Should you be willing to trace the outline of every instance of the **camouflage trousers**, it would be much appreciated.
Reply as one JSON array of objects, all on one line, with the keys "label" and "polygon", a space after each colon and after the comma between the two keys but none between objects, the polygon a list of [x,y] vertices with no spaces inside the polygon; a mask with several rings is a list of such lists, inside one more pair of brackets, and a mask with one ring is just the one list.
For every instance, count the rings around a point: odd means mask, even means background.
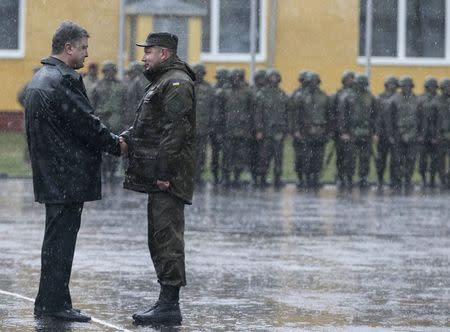
[{"label": "camouflage trousers", "polygon": [[257,174],[260,176],[266,177],[270,166],[271,161],[274,160],[274,166],[273,170],[275,178],[280,178],[282,175],[283,149],[284,149],[284,136],[278,139],[274,137],[268,137],[263,139],[260,143],[258,147],[257,170]]},{"label": "camouflage trousers", "polygon": [[223,172],[225,180],[229,179],[231,173],[238,175],[245,169],[249,166],[249,157],[250,139],[243,137],[227,137],[224,142],[223,167]]},{"label": "camouflage trousers", "polygon": [[308,177],[313,176],[318,177],[322,169],[323,162],[325,150],[325,140],[307,140],[304,144],[304,152],[305,162],[304,160],[305,167],[305,171]]},{"label": "camouflage trousers", "polygon": [[[381,182],[384,180],[384,176],[387,166],[387,161],[389,154],[391,154],[391,143],[386,139],[382,139],[377,145],[376,170],[377,170],[378,181]],[[391,155],[390,169],[390,173],[392,174],[392,157]]]},{"label": "camouflage trousers", "polygon": [[344,176],[348,179],[352,179],[355,173],[357,161],[358,161],[359,167],[358,174],[360,179],[366,180],[369,173],[371,150],[371,143],[369,139],[363,139],[350,142],[342,143],[343,153],[343,168]]},{"label": "camouflage trousers", "polygon": [[208,135],[198,135],[197,133],[196,138],[196,159],[195,180],[199,183],[202,179],[202,174],[203,174],[205,170],[206,158],[206,152],[208,139]]},{"label": "camouflage trousers", "polygon": [[438,159],[438,172],[441,183],[447,186],[448,187],[450,187],[450,141],[439,142],[437,149]]},{"label": "camouflage trousers", "polygon": [[184,202],[180,199],[166,192],[149,193],[148,202],[148,245],[155,270],[157,275],[158,281],[161,285],[182,286],[186,286],[185,263],[184,240],[184,230],[185,226],[184,217]]},{"label": "camouflage trousers", "polygon": [[305,143],[301,140],[294,138],[293,141],[293,145],[295,156],[295,170],[297,174],[299,181],[302,181],[305,174],[305,160],[304,156],[305,150]]},{"label": "camouflage trousers", "polygon": [[424,144],[420,144],[418,148],[419,152],[419,172],[424,178],[429,170],[433,177],[438,171],[438,149],[436,144],[432,144],[429,142],[425,142]]},{"label": "camouflage trousers", "polygon": [[392,148],[392,161],[393,165],[392,170],[393,171],[392,178],[392,185],[395,187],[399,187],[403,183],[407,185],[411,184],[411,180],[413,175],[416,159],[416,143],[412,142],[396,142]]}]

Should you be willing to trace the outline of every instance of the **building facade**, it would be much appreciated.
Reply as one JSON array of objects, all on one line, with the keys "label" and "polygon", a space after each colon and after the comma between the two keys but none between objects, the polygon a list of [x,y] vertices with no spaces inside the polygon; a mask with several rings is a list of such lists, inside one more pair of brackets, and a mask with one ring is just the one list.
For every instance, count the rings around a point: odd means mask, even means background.
[{"label": "building facade", "polygon": [[[202,61],[207,67],[207,79],[213,80],[215,70],[219,67],[244,67],[249,74],[250,48],[250,0],[123,0],[121,7],[121,0],[1,0],[0,5],[0,74],[4,83],[0,91],[0,128],[20,128],[15,119],[20,122],[21,110],[16,100],[16,93],[31,77],[32,69],[39,64],[39,60],[50,53],[50,42],[53,32],[62,20],[72,20],[87,28],[91,35],[88,62],[100,63],[107,59],[122,60],[125,67],[131,60],[140,60],[143,51],[135,47],[134,42],[144,40],[149,31],[166,30],[180,35],[180,56],[191,63]],[[290,92],[298,85],[297,78],[299,71],[303,69],[314,70],[320,74],[324,90],[330,93],[339,88],[342,71],[348,69],[364,73],[365,57],[365,0],[325,0],[317,1],[295,0],[258,0],[256,54],[257,68],[276,67],[283,76],[282,87]],[[431,75],[439,79],[450,75],[449,67],[450,63],[450,0],[375,0],[373,9],[372,64],[372,89],[377,93],[382,90],[384,78],[388,75],[411,75],[416,83],[416,90],[421,93],[424,77]],[[123,49],[119,50],[120,38],[119,27],[121,8],[125,17]]]}]

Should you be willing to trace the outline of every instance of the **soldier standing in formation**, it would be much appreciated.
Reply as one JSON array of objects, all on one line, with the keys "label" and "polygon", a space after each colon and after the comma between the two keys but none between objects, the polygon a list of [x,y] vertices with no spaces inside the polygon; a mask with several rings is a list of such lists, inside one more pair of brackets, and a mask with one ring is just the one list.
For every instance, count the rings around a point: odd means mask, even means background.
[{"label": "soldier standing in formation", "polygon": [[225,118],[219,102],[224,90],[228,89],[230,87],[229,80],[229,71],[224,68],[219,68],[216,72],[215,79],[216,77],[216,83],[214,87],[214,102],[213,111],[211,119],[211,130],[210,134],[211,152],[211,168],[214,179],[214,184],[216,185],[220,183],[220,178],[219,174],[223,169],[224,151],[223,147],[224,143],[224,124]]},{"label": "soldier standing in formation", "polygon": [[336,125],[340,116],[338,113],[339,111],[339,106],[345,97],[347,93],[351,92],[353,87],[355,75],[354,72],[346,70],[342,75],[342,86],[335,94],[331,96],[331,107],[332,121],[333,125],[332,129],[334,132],[334,138],[336,157],[336,179],[339,187],[344,185],[344,159],[345,153],[342,141],[339,136],[340,136],[339,131]]},{"label": "soldier standing in formation", "polygon": [[[219,94],[217,97],[217,107],[219,114],[224,114],[224,133],[223,176],[225,185],[238,185],[240,181],[241,172],[249,165],[249,149],[252,136],[253,124],[252,124],[254,104],[253,94],[250,88],[245,84],[243,71],[239,69],[234,69],[230,75],[231,87],[219,90]],[[231,182],[231,172],[233,175],[233,182]]]},{"label": "soldier standing in formation", "polygon": [[209,83],[204,80],[206,73],[205,68],[203,64],[198,64],[192,67],[197,79],[194,83],[194,87],[196,98],[196,159],[195,180],[197,184],[203,184],[202,174],[204,173],[206,161],[206,151],[208,139],[211,133],[211,117],[214,106],[214,90]]},{"label": "soldier standing in formation", "polygon": [[370,160],[372,148],[372,140],[378,140],[375,136],[375,128],[377,112],[377,103],[375,98],[368,89],[369,82],[365,75],[359,75],[355,77],[354,91],[350,92],[345,96],[343,101],[339,106],[338,115],[339,113],[338,124],[339,136],[343,147],[344,157],[343,163],[345,186],[351,188],[356,166],[356,159],[358,159],[359,165],[359,171],[360,187],[364,188],[368,186],[367,178],[369,173]]},{"label": "soldier standing in formation", "polygon": [[91,101],[93,88],[95,84],[98,80],[98,67],[97,63],[90,63],[88,67],[88,71],[84,78],[83,79],[88,97]]},{"label": "soldier standing in formation", "polygon": [[266,73],[267,82],[267,86],[259,90],[256,95],[255,120],[256,141],[258,142],[257,167],[257,172],[256,184],[263,186],[267,185],[266,179],[271,160],[274,159],[274,186],[279,188],[282,184],[281,180],[284,144],[284,140],[288,132],[288,123],[289,101],[288,97],[284,91],[280,89],[281,75],[277,70],[271,69]]},{"label": "soldier standing in formation", "polygon": [[424,84],[424,93],[418,97],[418,108],[417,112],[418,128],[417,138],[419,151],[419,172],[421,175],[424,188],[428,185],[427,176],[428,170],[430,173],[430,180],[429,185],[434,188],[435,182],[435,176],[437,172],[437,150],[436,129],[436,125],[433,118],[433,114],[435,110],[435,103],[437,95],[438,83],[436,79],[432,77],[426,77]]},{"label": "soldier standing in formation", "polygon": [[411,181],[414,169],[416,157],[417,121],[418,98],[413,94],[414,83],[411,77],[405,76],[398,81],[402,92],[395,95],[392,100],[390,106],[391,110],[394,138],[394,142],[392,156],[393,167],[392,182],[393,188],[399,190],[404,186],[406,192],[411,190]]},{"label": "soldier standing in formation", "polygon": [[[259,156],[261,147],[260,145],[262,140],[258,140],[256,136],[256,117],[253,121],[255,125],[254,130],[252,134],[252,138],[250,150],[250,170],[253,182],[254,185],[258,185],[258,179]],[[255,96],[267,85],[267,79],[266,75],[267,73],[265,69],[260,69],[255,72],[254,77],[254,84],[252,87],[253,92]],[[254,112],[255,118],[256,116],[257,108]]]},{"label": "soldier standing in formation", "polygon": [[450,165],[450,78],[445,78],[440,82],[441,95],[437,97],[435,108],[436,137],[438,149],[438,171],[441,183],[444,186],[448,189],[450,188],[449,169],[448,165]]},{"label": "soldier standing in formation", "polygon": [[[392,145],[394,143],[392,127],[392,117],[390,113],[390,101],[397,91],[398,87],[398,79],[392,75],[386,78],[384,83],[385,91],[378,96],[378,110],[377,133],[378,137],[376,165],[377,175],[379,188],[381,189],[384,183],[384,174],[386,169],[388,157],[391,153]],[[392,168],[391,173],[392,175]]]},{"label": "soldier standing in formation", "polygon": [[126,109],[123,122],[125,128],[129,128],[133,123],[135,116],[136,110],[141,100],[148,82],[143,74],[143,65],[135,61],[129,64],[128,71],[128,77],[126,95]]},{"label": "soldier standing in formation", "polygon": [[[95,84],[92,91],[91,101],[97,115],[108,127],[113,132],[119,132],[123,130],[123,120],[126,108],[126,86],[116,78],[117,68],[113,62],[109,61],[105,61],[102,66],[102,70],[104,77]],[[118,164],[112,155],[105,153],[103,157],[102,168],[102,175],[104,182],[113,183]]]},{"label": "soldier standing in formation", "polygon": [[297,175],[298,181],[297,187],[301,189],[304,185],[304,179],[306,178],[304,164],[304,141],[300,138],[300,133],[295,125],[296,120],[298,117],[302,94],[308,86],[308,78],[310,71],[308,70],[304,70],[299,73],[298,79],[300,86],[291,94],[290,101],[289,124],[289,130],[293,138],[293,145],[295,156],[295,163],[294,167]]},{"label": "soldier standing in formation", "polygon": [[306,184],[308,188],[318,188],[320,184],[319,179],[323,163],[325,145],[329,137],[330,113],[330,105],[329,98],[320,88],[321,79],[317,73],[310,72],[307,78],[308,84],[301,94],[298,103],[298,118],[294,121],[295,131],[295,135],[300,142],[303,148],[302,154],[304,158],[304,170],[306,177]]}]

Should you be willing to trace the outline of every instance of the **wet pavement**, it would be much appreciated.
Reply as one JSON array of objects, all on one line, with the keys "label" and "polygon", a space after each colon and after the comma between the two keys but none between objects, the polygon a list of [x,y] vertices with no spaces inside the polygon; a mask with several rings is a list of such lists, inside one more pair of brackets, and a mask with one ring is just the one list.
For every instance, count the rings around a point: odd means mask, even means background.
[{"label": "wet pavement", "polygon": [[[386,194],[380,195],[373,189],[362,195],[358,190],[340,195],[333,187],[325,187],[318,194],[298,192],[292,184],[279,191],[246,189],[216,190],[209,185],[196,193],[194,205],[186,208],[186,256],[188,287],[182,290],[181,305],[184,320],[180,327],[158,329],[167,331],[450,331],[450,193],[430,193],[424,195],[418,191],[408,196]],[[104,200],[85,204],[72,273],[71,288],[74,305],[100,320],[86,324],[34,320],[32,300],[37,292],[40,264],[40,248],[43,235],[44,207],[33,202],[31,180],[6,179],[0,182],[0,331],[115,331],[114,327],[139,331],[152,331],[151,327],[132,326],[131,314],[140,307],[152,304],[159,290],[146,246],[146,196],[125,191],[119,187],[104,190]]]}]

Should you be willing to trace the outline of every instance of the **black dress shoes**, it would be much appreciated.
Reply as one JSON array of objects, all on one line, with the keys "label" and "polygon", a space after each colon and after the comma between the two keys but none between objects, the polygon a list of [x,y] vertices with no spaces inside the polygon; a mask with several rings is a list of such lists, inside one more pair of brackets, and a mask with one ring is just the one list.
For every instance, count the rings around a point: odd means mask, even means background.
[{"label": "black dress shoes", "polygon": [[47,318],[47,317],[56,319],[60,320],[78,322],[87,322],[91,320],[91,317],[83,314],[79,311],[81,310],[70,308],[72,309],[65,309],[60,311],[54,312],[49,312],[40,310],[35,308],[34,313],[35,317],[38,318]]},{"label": "black dress shoes", "polygon": [[132,317],[136,324],[144,324],[161,325],[159,324],[168,325],[177,325],[181,323],[182,319],[180,308],[178,302],[166,303],[158,301],[154,306],[148,309],[138,313],[135,313]]}]

